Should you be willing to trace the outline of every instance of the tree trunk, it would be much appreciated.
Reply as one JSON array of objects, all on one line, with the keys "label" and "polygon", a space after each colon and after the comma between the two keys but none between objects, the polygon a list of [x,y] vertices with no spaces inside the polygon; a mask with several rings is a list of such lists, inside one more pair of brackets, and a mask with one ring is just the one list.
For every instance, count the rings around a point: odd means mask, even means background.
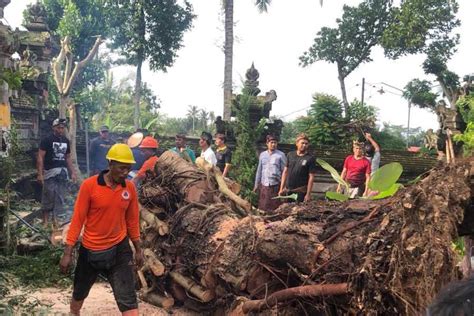
[{"label": "tree trunk", "polygon": [[[165,153],[159,159],[157,167],[161,172],[143,182],[140,201],[145,208],[152,208],[149,195],[145,199],[143,193],[148,187],[167,186],[177,197],[176,212],[169,208],[165,219],[170,228],[169,236],[144,237],[148,242],[145,247],[152,249],[160,262],[164,263],[167,282],[160,279],[168,288],[160,289],[162,296],[166,292],[179,293],[170,288],[173,280],[188,290],[188,296],[176,295],[175,300],[201,300],[200,307],[215,310],[220,305],[226,305],[226,299],[242,298],[245,309],[256,310],[273,307],[280,312],[288,308],[299,308],[298,297],[307,298],[300,302],[312,313],[322,312],[329,306],[338,314],[363,314],[407,315],[421,313],[444,284],[456,279],[456,256],[449,247],[471,199],[470,174],[474,161],[454,166],[443,166],[415,185],[401,190],[396,196],[380,201],[354,200],[343,203],[317,201],[299,204],[285,204],[269,216],[239,216],[234,203],[219,193],[213,174],[200,171],[197,166],[187,163],[176,155]],[[201,185],[207,184],[207,194],[189,194]],[[147,271],[148,278],[156,278]],[[322,299],[316,296],[326,294]]]},{"label": "tree trunk", "polygon": [[134,124],[135,130],[139,128],[140,128],[140,106],[141,92],[142,76],[141,71],[142,65],[142,61],[140,60],[137,65],[137,69],[135,86],[134,99]]},{"label": "tree trunk", "polygon": [[[75,103],[70,101],[68,106],[69,116],[70,121],[69,122],[69,127],[68,136],[70,143],[71,149],[70,156],[77,175],[78,175],[78,177],[81,175],[78,163],[77,154],[77,107]],[[88,145],[87,143],[86,146]]]},{"label": "tree trunk", "polygon": [[230,120],[231,115],[232,97],[232,82],[233,60],[233,43],[234,39],[233,34],[233,14],[234,0],[224,0],[225,4],[224,13],[225,11],[225,37],[224,52],[225,56],[224,79],[224,99],[223,120]]},{"label": "tree trunk", "polygon": [[60,101],[58,110],[59,112],[59,118],[64,119],[66,119],[66,113],[69,107],[69,104],[71,101],[68,95],[60,95]]},{"label": "tree trunk", "polygon": [[135,129],[141,128],[140,119],[140,103],[141,95],[142,79],[142,75],[141,71],[142,69],[142,65],[145,59],[145,52],[142,43],[146,41],[146,31],[145,14],[142,2],[135,2],[138,6],[138,15],[139,13],[138,22],[138,31],[141,43],[139,44],[140,46],[137,51],[137,65],[135,86],[134,101],[134,125]]},{"label": "tree trunk", "polygon": [[340,83],[340,85],[344,110],[345,117],[347,117],[349,109],[349,103],[347,99],[347,96],[345,82],[345,77],[343,74],[343,72],[339,65],[338,66],[338,79]]}]

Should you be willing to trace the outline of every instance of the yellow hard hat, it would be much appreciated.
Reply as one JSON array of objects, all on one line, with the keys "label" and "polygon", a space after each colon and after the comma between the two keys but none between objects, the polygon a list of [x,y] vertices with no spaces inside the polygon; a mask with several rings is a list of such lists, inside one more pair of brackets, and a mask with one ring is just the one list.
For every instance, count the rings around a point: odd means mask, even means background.
[{"label": "yellow hard hat", "polygon": [[130,148],[125,144],[114,144],[109,150],[106,157],[108,160],[112,160],[117,161],[122,163],[133,164],[135,163],[134,157],[132,152]]}]

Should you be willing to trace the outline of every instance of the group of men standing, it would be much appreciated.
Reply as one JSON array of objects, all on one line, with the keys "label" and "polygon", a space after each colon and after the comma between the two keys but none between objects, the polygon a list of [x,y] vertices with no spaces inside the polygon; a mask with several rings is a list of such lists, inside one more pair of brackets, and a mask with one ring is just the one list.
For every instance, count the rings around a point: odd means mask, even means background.
[{"label": "group of men standing", "polygon": [[[279,197],[291,194],[296,194],[296,201],[301,202],[311,200],[314,179],[316,172],[316,158],[309,153],[309,139],[306,134],[302,133],[296,137],[296,150],[285,154],[277,149],[278,141],[274,136],[270,135],[266,137],[267,150],[260,154],[258,166],[255,179],[254,192],[259,192],[259,201],[258,208],[265,211],[273,211],[283,202]],[[380,165],[380,148],[370,134],[366,133],[367,144],[357,142],[353,142],[353,154],[346,157],[341,177],[348,182],[351,191],[346,193],[353,198],[357,196],[365,196],[369,194],[368,184],[371,175]],[[342,188],[338,186],[338,192],[342,192]]]}]

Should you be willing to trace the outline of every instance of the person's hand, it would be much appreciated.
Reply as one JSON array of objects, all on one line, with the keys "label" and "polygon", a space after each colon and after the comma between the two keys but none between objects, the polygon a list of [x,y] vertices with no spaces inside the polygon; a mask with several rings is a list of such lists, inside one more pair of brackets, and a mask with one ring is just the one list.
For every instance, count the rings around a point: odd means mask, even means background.
[{"label": "person's hand", "polygon": [[71,176],[71,181],[74,183],[78,182],[77,181],[77,175],[74,171]]},{"label": "person's hand", "polygon": [[341,186],[339,183],[336,190],[337,193],[341,193]]},{"label": "person's hand", "polygon": [[371,134],[369,133],[365,133],[365,135],[364,135],[366,139],[370,139],[371,138]]},{"label": "person's hand", "polygon": [[43,174],[38,174],[37,176],[37,180],[42,186],[44,183],[44,179]]},{"label": "person's hand", "polygon": [[258,186],[255,186],[253,190],[254,193],[257,193],[258,189]]},{"label": "person's hand", "polygon": [[141,268],[143,264],[144,260],[143,256],[143,252],[142,252],[141,248],[137,248],[135,252],[135,263],[137,268]]},{"label": "person's hand", "polygon": [[72,259],[72,255],[70,254],[68,254],[64,253],[60,261],[60,270],[63,274],[67,274],[69,266],[70,266]]},{"label": "person's hand", "polygon": [[304,198],[304,202],[306,202],[311,201],[311,197],[312,198],[310,193],[309,193],[307,194],[306,194]]},{"label": "person's hand", "polygon": [[280,196],[284,195],[287,191],[287,189],[280,189],[278,193],[278,196]]}]

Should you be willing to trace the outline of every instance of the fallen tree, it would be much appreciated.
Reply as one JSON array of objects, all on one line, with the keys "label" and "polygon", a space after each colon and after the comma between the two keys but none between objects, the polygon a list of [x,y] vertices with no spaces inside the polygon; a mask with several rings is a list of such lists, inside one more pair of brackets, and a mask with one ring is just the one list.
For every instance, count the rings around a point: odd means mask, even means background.
[{"label": "fallen tree", "polygon": [[[156,164],[157,176],[148,177],[140,191],[144,245],[146,249],[146,269],[141,271],[142,297],[152,303],[169,308],[171,302],[183,303],[196,309],[237,314],[260,312],[274,308],[281,312],[293,313],[298,309],[310,312],[410,315],[422,312],[442,286],[458,277],[456,266],[458,259],[450,246],[471,200],[470,178],[472,165],[468,162],[437,168],[416,184],[401,190],[393,197],[380,201],[354,200],[343,203],[315,201],[301,204],[285,204],[270,215],[250,214],[223,188],[216,168],[199,168],[186,163],[172,152],[165,152]],[[161,192],[159,197],[150,192]],[[160,267],[157,273],[152,266]]]}]

